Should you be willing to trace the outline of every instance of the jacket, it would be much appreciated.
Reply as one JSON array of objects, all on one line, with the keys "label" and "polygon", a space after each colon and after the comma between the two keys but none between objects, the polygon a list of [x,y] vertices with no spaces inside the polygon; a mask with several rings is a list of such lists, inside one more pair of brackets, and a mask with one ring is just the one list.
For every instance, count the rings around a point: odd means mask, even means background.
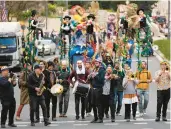
[{"label": "jacket", "polygon": [[14,98],[14,86],[8,81],[8,77],[0,77],[0,99],[3,100],[10,100]]},{"label": "jacket", "polygon": [[40,75],[39,78],[36,76],[35,72],[33,72],[29,75],[28,80],[28,91],[30,96],[37,96],[37,91],[35,89],[36,87],[39,88],[43,78],[43,74]]},{"label": "jacket", "polygon": [[70,82],[69,84],[68,79],[70,75],[69,71],[65,70],[61,70],[59,74],[58,79],[62,79],[62,82],[60,84],[64,87],[64,91],[67,91],[69,88]]},{"label": "jacket", "polygon": [[111,84],[113,88],[117,88],[118,91],[123,91],[123,85],[122,87],[123,79],[125,75],[123,71],[120,71],[114,70],[113,73],[114,74],[118,75],[119,78],[117,79],[113,79],[111,80]]},{"label": "jacket", "polygon": [[102,88],[104,86],[104,82],[105,78],[104,79],[105,75],[105,69],[101,67],[100,68],[97,75],[93,78],[91,79],[91,83],[94,89],[95,88]]}]

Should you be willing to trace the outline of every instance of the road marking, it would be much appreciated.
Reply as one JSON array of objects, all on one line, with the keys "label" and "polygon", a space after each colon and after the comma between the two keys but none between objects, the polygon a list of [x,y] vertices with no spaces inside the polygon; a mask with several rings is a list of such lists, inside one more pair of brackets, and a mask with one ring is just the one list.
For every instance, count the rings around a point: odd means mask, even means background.
[{"label": "road marking", "polygon": [[148,124],[145,122],[143,123],[133,123],[139,125],[144,124]]},{"label": "road marking", "polygon": [[152,128],[141,128],[144,129],[154,129]]},{"label": "road marking", "polygon": [[17,127],[27,127],[29,125],[17,125]]},{"label": "road marking", "polygon": [[167,124],[171,124],[171,122],[164,122]]},{"label": "road marking", "polygon": [[89,124],[72,124],[75,126],[87,126]]},{"label": "road marking", "polygon": [[47,126],[53,127],[60,126],[57,124],[52,124],[50,125]]},{"label": "road marking", "polygon": [[103,125],[108,125],[106,126],[110,125],[108,126],[112,125],[110,126],[114,125],[118,125],[120,123],[107,123]]}]

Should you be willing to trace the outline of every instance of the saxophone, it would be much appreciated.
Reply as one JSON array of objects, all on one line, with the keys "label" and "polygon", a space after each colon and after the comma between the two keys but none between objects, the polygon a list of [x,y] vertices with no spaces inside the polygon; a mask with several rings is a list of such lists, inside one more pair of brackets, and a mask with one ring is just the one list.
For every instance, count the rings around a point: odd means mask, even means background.
[{"label": "saxophone", "polygon": [[45,77],[43,73],[42,72],[43,77],[41,81],[40,86],[39,85],[40,90],[41,91],[37,92],[37,96],[41,96],[46,89],[47,88],[43,85],[44,83],[44,81]]}]

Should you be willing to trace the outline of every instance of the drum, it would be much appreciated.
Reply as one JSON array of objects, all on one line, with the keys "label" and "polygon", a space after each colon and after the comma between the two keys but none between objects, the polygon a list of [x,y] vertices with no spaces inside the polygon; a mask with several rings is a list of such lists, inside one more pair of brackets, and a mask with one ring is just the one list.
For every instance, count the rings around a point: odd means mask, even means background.
[{"label": "drum", "polygon": [[59,94],[63,93],[63,86],[59,84],[56,84],[53,86],[52,87],[50,90],[51,93],[55,96],[59,95]]},{"label": "drum", "polygon": [[77,81],[76,80],[73,90],[73,94],[78,94],[84,97],[86,97],[88,95],[90,87],[90,84],[87,84],[81,83]]}]

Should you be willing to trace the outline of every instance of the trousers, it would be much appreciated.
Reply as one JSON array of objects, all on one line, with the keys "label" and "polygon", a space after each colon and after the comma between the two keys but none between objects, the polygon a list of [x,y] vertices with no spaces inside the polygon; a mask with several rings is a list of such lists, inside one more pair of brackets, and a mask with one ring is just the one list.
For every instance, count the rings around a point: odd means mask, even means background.
[{"label": "trousers", "polygon": [[110,107],[111,119],[115,119],[115,107],[114,102],[113,95],[102,95],[102,100],[101,98],[102,104],[102,113],[104,118],[104,112],[106,114],[109,112],[105,112],[108,111],[109,107]]},{"label": "trousers", "polygon": [[7,100],[3,100],[2,98],[1,102],[2,106],[1,115],[1,125],[5,125],[7,119],[8,111],[9,113],[9,120],[8,124],[13,124],[14,122],[14,118],[16,107],[16,102],[15,98],[14,98]]},{"label": "trousers", "polygon": [[92,109],[91,98],[91,93],[92,95],[91,91],[92,93],[92,88],[90,88],[89,92],[85,99],[86,111],[86,113],[90,113]]},{"label": "trousers", "polygon": [[47,116],[49,119],[50,115],[50,103],[52,99],[52,118],[56,118],[57,102],[57,96],[53,96],[49,91],[45,91],[44,94],[46,107],[47,109]]},{"label": "trousers", "polygon": [[70,94],[70,90],[69,89],[65,92],[63,92],[63,93],[59,95],[59,113],[63,115],[65,115],[67,113],[69,101]]},{"label": "trousers", "polygon": [[161,109],[163,106],[162,113],[162,117],[166,117],[167,113],[167,108],[170,98],[170,88],[167,90],[158,90],[157,93],[157,111],[156,116],[159,117],[160,117],[161,113]]},{"label": "trousers", "polygon": [[94,119],[98,119],[102,120],[103,119],[102,104],[102,100],[101,102],[102,98],[102,94],[103,90],[102,88],[98,88],[96,89],[92,89],[92,105],[93,107]]},{"label": "trousers", "polygon": [[[125,104],[125,119],[130,119],[131,117],[131,104]],[[133,117],[136,117],[137,105],[137,101],[136,103],[132,103],[132,113]]]},{"label": "trousers", "polygon": [[[47,114],[46,104],[45,103],[44,96],[31,96],[30,94],[30,119],[33,124],[34,122],[34,115],[37,111],[37,106],[40,105],[42,109],[44,120],[44,122],[47,122],[48,121]],[[36,117],[38,117],[37,114]]]},{"label": "trousers", "polygon": [[81,101],[81,116],[84,117],[85,115],[85,98],[78,94],[75,94],[75,107],[76,117],[79,117],[79,109],[80,99]]}]

